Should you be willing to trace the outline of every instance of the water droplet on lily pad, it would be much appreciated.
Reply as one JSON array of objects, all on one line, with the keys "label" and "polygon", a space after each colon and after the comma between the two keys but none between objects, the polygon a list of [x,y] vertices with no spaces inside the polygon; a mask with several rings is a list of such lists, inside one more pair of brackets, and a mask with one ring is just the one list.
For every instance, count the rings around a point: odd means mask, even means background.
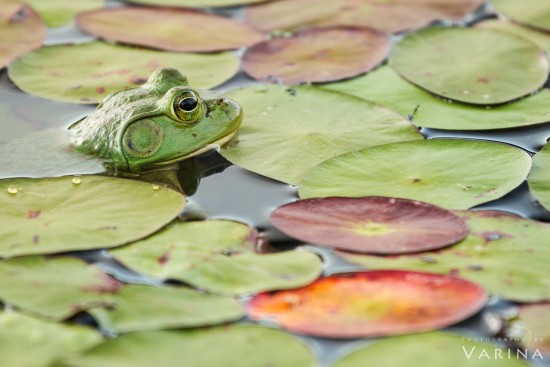
[{"label": "water droplet on lily pad", "polygon": [[458,278],[427,273],[389,270],[385,271],[369,271],[336,275],[320,279],[308,286],[298,289],[259,294],[252,298],[247,308],[248,316],[255,320],[269,320],[292,332],[321,337],[336,338],[354,338],[392,335],[437,329],[457,323],[477,313],[486,303],[487,296],[483,288],[471,282]]},{"label": "water droplet on lily pad", "polygon": [[184,72],[193,87],[207,89],[218,85],[229,79],[237,72],[239,61],[232,53],[199,54],[167,52],[109,44],[104,42],[92,42],[87,44],[48,46],[25,55],[9,65],[8,74],[17,86],[26,92],[43,98],[76,103],[98,103],[109,94],[124,89],[136,87],[145,82],[151,73],[159,67],[174,67]]},{"label": "water droplet on lily pad", "polygon": [[520,149],[504,144],[485,141],[450,139],[432,139],[381,145],[337,156],[322,163],[310,171],[300,183],[299,196],[303,198],[338,196],[358,197],[367,196],[381,196],[406,198],[430,203],[451,209],[465,209],[500,198],[518,186],[525,180],[531,166],[531,157]]},{"label": "water droplet on lily pad", "polygon": [[422,139],[422,136],[407,120],[390,110],[362,100],[312,87],[288,87],[272,85],[248,87],[232,91],[227,94],[240,103],[245,113],[243,123],[236,136],[229,144],[222,148],[221,154],[234,164],[262,175],[296,185],[310,169],[327,159],[343,153],[377,145],[408,140]]},{"label": "water droplet on lily pad", "polygon": [[290,37],[276,38],[254,45],[246,51],[243,57],[243,68],[247,74],[251,75],[254,79],[289,84],[298,84],[304,82],[320,82],[348,78],[369,71],[385,59],[390,50],[390,40],[385,34],[367,28],[351,27],[331,27],[319,29],[306,30],[295,34]]},{"label": "water droplet on lily pad", "polygon": [[123,7],[121,8],[108,8],[80,14],[76,20],[77,26],[82,30],[101,38],[129,44],[144,46],[171,51],[206,52],[229,50],[249,46],[263,40],[264,36],[259,32],[246,25],[231,19],[199,11],[173,8],[141,7]]},{"label": "water droplet on lily pad", "polygon": [[[544,51],[528,40],[507,33],[487,29],[471,28],[452,28],[432,27],[409,34],[395,46],[390,57],[390,64],[399,74],[413,83],[431,92],[444,97],[463,102],[483,105],[504,103],[527,95],[537,90],[545,84],[549,71],[549,65]],[[464,94],[462,90],[468,90],[469,94]]]}]

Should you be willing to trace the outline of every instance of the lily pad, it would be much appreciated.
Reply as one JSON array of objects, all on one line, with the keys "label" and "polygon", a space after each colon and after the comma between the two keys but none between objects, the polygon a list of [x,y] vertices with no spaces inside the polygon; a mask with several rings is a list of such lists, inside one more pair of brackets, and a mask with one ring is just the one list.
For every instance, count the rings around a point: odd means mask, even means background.
[{"label": "lily pad", "polygon": [[533,195],[541,204],[544,207],[548,210],[550,210],[550,143],[547,143],[533,158],[533,166],[528,178],[529,189]]},{"label": "lily pad", "polygon": [[329,92],[313,87],[298,87],[290,89],[283,86],[270,85],[249,87],[231,91],[228,95],[238,101],[246,112],[244,120],[235,138],[221,150],[221,154],[234,164],[259,174],[291,184],[297,184],[309,170],[325,160],[343,153],[382,144],[423,138],[421,134],[406,120],[392,111],[366,101],[336,93]]},{"label": "lily pad", "polygon": [[176,217],[185,205],[185,198],[178,193],[169,189],[137,181],[101,176],[85,176],[36,179],[12,179],[0,180],[0,214],[3,224],[0,228],[0,257],[40,254],[113,247],[142,238],[156,231]]},{"label": "lily pad", "polygon": [[317,366],[315,359],[308,347],[294,337],[279,330],[250,325],[236,325],[231,326],[185,331],[164,331],[133,333],[125,335],[109,341],[95,348],[83,355],[62,364],[63,367],[132,367],[141,366],[172,367],[179,364],[184,364],[188,366],[217,367],[229,366],[250,367],[268,366],[273,367],[313,367]]},{"label": "lily pad", "polygon": [[465,209],[497,199],[511,191],[524,181],[531,166],[531,157],[520,149],[504,144],[485,141],[450,139],[434,139],[383,145],[345,154],[323,162],[308,173],[301,182],[299,192],[301,198],[337,196],[359,197],[366,196],[379,196],[398,197],[427,202],[450,209]]},{"label": "lily pad", "polygon": [[120,290],[121,284],[104,273],[98,268],[92,265],[88,265],[82,261],[70,257],[48,258],[37,256],[25,257],[0,261],[0,300],[4,303],[26,312],[43,317],[56,320],[62,320],[70,317],[79,312],[93,308],[108,305],[111,300],[111,295]]},{"label": "lily pad", "polygon": [[263,40],[264,36],[259,32],[246,25],[231,19],[203,12],[173,8],[137,7],[124,7],[120,8],[107,8],[80,14],[76,19],[77,26],[82,30],[98,37],[114,41],[172,51],[208,52],[235,49],[248,46]]},{"label": "lily pad", "polygon": [[491,2],[498,12],[520,23],[547,31],[550,31],[550,3],[545,1],[531,0],[524,0],[520,2],[513,0],[491,0]]},{"label": "lily pad", "polygon": [[483,4],[483,0],[423,0],[419,1],[401,0],[382,1],[376,0],[287,0],[283,1],[271,2],[247,8],[245,15],[246,21],[261,30],[268,31],[279,29],[291,30],[299,27],[340,25],[365,26],[390,33],[394,33],[422,27],[437,20],[449,19],[457,21]]},{"label": "lily pad", "polygon": [[520,305],[519,309],[519,317],[521,321],[523,330],[524,330],[522,344],[532,352],[538,350],[540,354],[550,356],[550,303],[541,303],[537,304]]},{"label": "lily pad", "polygon": [[548,60],[543,50],[528,40],[503,32],[485,29],[471,28],[441,28],[435,27],[425,29],[408,35],[396,45],[390,57],[390,62],[397,72],[408,80],[429,91],[447,98],[463,102],[482,105],[487,105],[503,103],[528,95],[543,86],[549,74]]},{"label": "lily pad", "polygon": [[308,199],[284,205],[275,210],[271,215],[271,220],[276,227],[288,235],[305,242],[357,252],[367,253],[392,254],[415,252],[445,247],[453,244],[465,238],[469,229],[461,218],[449,211],[427,203],[396,198],[380,197],[349,198],[339,197],[330,197],[318,199]]},{"label": "lily pad", "polygon": [[174,279],[211,292],[223,294],[244,294],[277,289],[294,288],[308,284],[318,277],[321,271],[321,260],[315,255],[305,251],[293,251],[263,255],[255,254],[254,249],[257,239],[257,233],[251,228],[241,223],[219,220],[199,222],[176,223],[148,238],[111,252],[114,257],[128,267],[136,271],[158,279]]},{"label": "lily pad", "polygon": [[457,213],[465,219],[471,230],[470,235],[463,241],[452,247],[434,252],[427,252],[419,254],[388,257],[344,254],[347,260],[365,266],[370,269],[402,269],[433,272],[456,275],[483,285],[486,289],[506,299],[523,302],[533,302],[550,299],[550,248],[547,243],[550,236],[550,224],[522,218],[503,213],[488,211],[466,211]]},{"label": "lily pad", "polygon": [[247,308],[248,316],[255,320],[269,320],[292,332],[321,337],[340,338],[353,338],[392,335],[430,330],[445,327],[459,322],[473,315],[485,305],[487,298],[485,291],[475,284],[462,279],[434,274],[393,270],[343,274],[320,279],[308,286],[298,289],[256,295],[250,302]]},{"label": "lily pad", "polygon": [[29,317],[22,314],[11,311],[0,313],[0,353],[3,366],[32,367],[47,367],[52,366],[61,360],[76,355],[101,343],[103,339],[99,333],[91,328],[77,325],[67,325],[49,322]]},{"label": "lily pad", "polygon": [[[264,2],[271,0],[127,0],[132,3],[134,3],[157,6],[167,6],[182,7],[197,8],[210,7],[214,8],[221,7],[230,7],[235,6],[252,4]],[[272,0],[271,1],[279,1],[277,0]]]},{"label": "lily pad", "polygon": [[34,8],[44,20],[48,27],[59,27],[70,23],[78,13],[102,7],[105,1],[101,0],[81,0],[69,2],[65,0],[25,0],[25,2]]},{"label": "lily pad", "polygon": [[9,64],[10,62],[26,52],[33,50],[40,47],[46,35],[46,27],[40,18],[33,9],[26,5],[21,3],[8,3],[2,4],[0,11],[0,38],[2,42],[0,45],[0,69]]},{"label": "lily pad", "polygon": [[[409,335],[383,339],[356,350],[335,363],[332,367],[354,367],[367,365],[373,361],[384,361],[384,367],[398,367],[406,365],[430,367],[437,367],[451,365],[455,367],[526,367],[531,366],[520,357],[516,359],[516,352],[484,341],[485,337],[473,337],[469,335],[459,335],[441,332],[432,332],[418,335]],[[512,358],[507,358],[509,351]]]},{"label": "lily pad", "polygon": [[205,294],[187,288],[166,286],[160,287],[155,287],[140,285],[126,285],[120,291],[113,295],[112,305],[107,308],[96,308],[89,311],[103,329],[113,333],[120,333],[175,328],[208,326],[237,320],[243,317],[244,311],[238,302],[231,298]]},{"label": "lily pad", "polygon": [[385,34],[367,28],[351,27],[331,27],[319,29],[306,30],[295,34],[291,37],[277,38],[260,43],[248,49],[243,57],[243,67],[246,73],[258,80],[296,84],[304,82],[316,82],[336,80],[352,77],[371,70],[385,59],[390,50],[390,40]]},{"label": "lily pad", "polygon": [[25,55],[9,65],[9,76],[17,86],[26,92],[43,98],[78,103],[97,103],[113,92],[134,87],[144,83],[152,72],[159,67],[173,67],[182,71],[188,78],[193,86],[200,88],[210,88],[218,85],[229,79],[237,72],[239,61],[232,53],[222,53],[202,55],[198,54],[175,53],[133,48],[101,42],[92,42],[79,45],[65,45],[45,47]]},{"label": "lily pad", "polygon": [[550,121],[550,112],[547,108],[550,104],[550,90],[544,88],[538,93],[514,102],[496,106],[480,106],[464,103],[447,101],[419,88],[403,79],[390,66],[383,66],[366,75],[342,82],[323,85],[323,88],[351,95],[378,103],[399,113],[403,116],[414,115],[413,122],[416,126],[452,130],[478,130],[501,129],[534,125]]}]

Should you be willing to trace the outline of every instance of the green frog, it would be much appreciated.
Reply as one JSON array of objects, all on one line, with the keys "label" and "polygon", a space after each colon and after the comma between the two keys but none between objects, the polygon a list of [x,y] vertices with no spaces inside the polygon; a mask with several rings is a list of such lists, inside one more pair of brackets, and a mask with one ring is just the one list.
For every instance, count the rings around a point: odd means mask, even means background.
[{"label": "green frog", "polygon": [[75,151],[99,157],[111,168],[135,173],[152,169],[192,157],[225,144],[234,136],[242,121],[242,110],[236,102],[215,92],[196,89],[189,87],[187,78],[174,68],[158,68],[149,78],[146,83],[137,88],[116,92],[106,97],[93,113],[70,126]]}]

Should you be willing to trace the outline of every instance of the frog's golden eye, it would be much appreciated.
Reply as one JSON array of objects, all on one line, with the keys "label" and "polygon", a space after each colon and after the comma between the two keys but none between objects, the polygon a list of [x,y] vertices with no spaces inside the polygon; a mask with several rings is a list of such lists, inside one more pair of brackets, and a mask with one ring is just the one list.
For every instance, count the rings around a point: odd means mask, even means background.
[{"label": "frog's golden eye", "polygon": [[192,91],[185,91],[179,95],[174,99],[173,106],[173,110],[178,119],[183,122],[187,124],[192,124],[197,121],[201,111],[201,102],[199,96]]}]

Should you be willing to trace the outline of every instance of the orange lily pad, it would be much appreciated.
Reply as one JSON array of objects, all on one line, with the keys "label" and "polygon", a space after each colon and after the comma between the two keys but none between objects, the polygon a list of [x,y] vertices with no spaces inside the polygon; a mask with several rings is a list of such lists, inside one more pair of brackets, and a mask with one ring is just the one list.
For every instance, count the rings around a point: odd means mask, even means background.
[{"label": "orange lily pad", "polygon": [[24,53],[40,47],[46,35],[46,28],[40,16],[30,7],[24,4],[7,2],[0,9],[0,68],[2,68]]},{"label": "orange lily pad", "polygon": [[383,1],[377,0],[287,0],[266,3],[255,6],[248,7],[245,14],[246,21],[258,29],[265,31],[280,29],[290,30],[305,26],[320,26],[339,25],[366,26],[390,33],[394,33],[422,27],[435,21],[447,19],[456,21],[461,19],[484,3],[484,0],[387,0]]},{"label": "orange lily pad", "polygon": [[304,82],[321,82],[338,80],[354,76],[371,70],[385,59],[390,50],[390,41],[387,35],[375,30],[359,27],[346,27],[342,26],[308,30],[299,32],[288,38],[277,38],[257,44],[247,50],[243,57],[243,70],[255,79],[288,84],[296,84]]},{"label": "orange lily pad", "polygon": [[121,8],[107,8],[81,13],[76,19],[77,26],[82,30],[101,38],[118,42],[172,51],[206,52],[228,50],[249,46],[264,39],[264,35],[249,26],[231,19],[195,10],[176,8],[138,7],[123,7]]},{"label": "orange lily pad", "polygon": [[487,294],[480,286],[459,278],[428,273],[402,271],[398,270],[381,270],[342,274],[321,279],[303,288],[269,293],[260,293],[251,300],[247,308],[247,313],[251,319],[272,321],[290,331],[313,336],[337,338],[355,338],[402,334],[442,328],[459,322],[477,313],[487,302]]},{"label": "orange lily pad", "polygon": [[372,196],[360,198],[334,197],[303,200],[281,206],[271,214],[271,220],[276,227],[288,235],[305,242],[356,252],[382,254],[399,254],[437,249],[451,245],[464,239],[468,233],[468,228],[463,219],[449,211],[434,205],[422,202],[404,199]]}]

